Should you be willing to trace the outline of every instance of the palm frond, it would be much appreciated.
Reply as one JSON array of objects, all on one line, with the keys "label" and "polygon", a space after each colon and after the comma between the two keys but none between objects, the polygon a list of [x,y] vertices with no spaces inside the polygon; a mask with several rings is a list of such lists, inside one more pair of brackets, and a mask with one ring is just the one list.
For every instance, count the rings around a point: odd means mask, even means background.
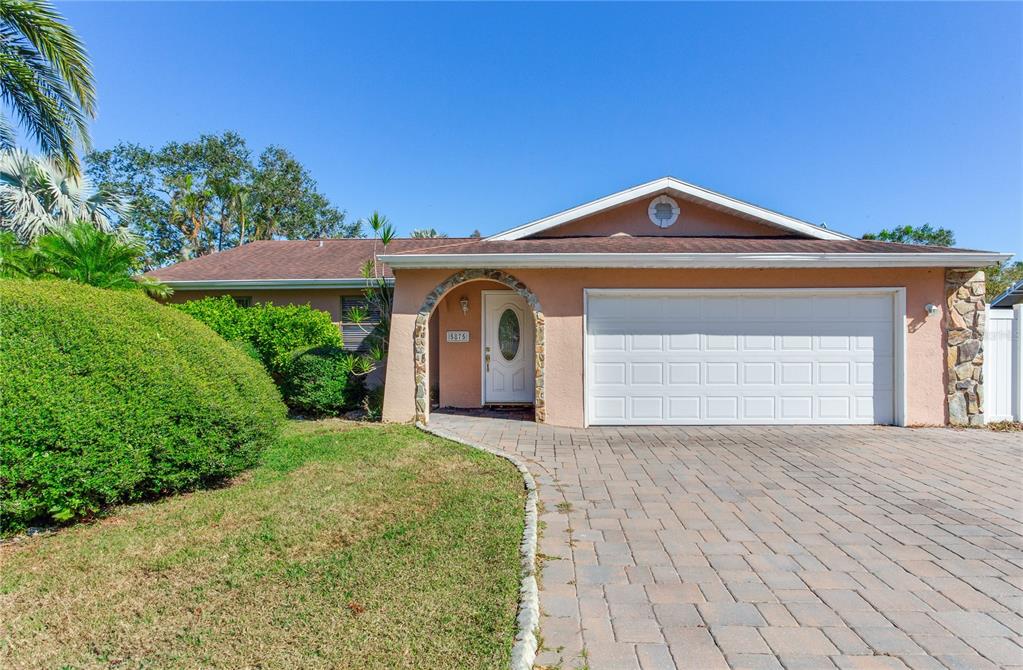
[{"label": "palm frond", "polygon": [[0,19],[14,27],[53,65],[73,92],[83,110],[90,115],[94,115],[96,110],[96,100],[95,85],[90,62],[83,43],[70,27],[64,23],[64,19],[47,0],[4,0],[0,5]]},{"label": "palm frond", "polygon": [[0,151],[0,227],[12,230],[24,241],[30,241],[42,234],[59,231],[80,220],[88,221],[99,230],[112,233],[130,208],[122,195],[108,189],[95,189],[88,179],[69,174],[61,161],[47,157],[32,156],[22,150]]},{"label": "palm frond", "polygon": [[0,112],[0,150],[10,150],[14,148],[16,143],[16,132],[7,115]]},{"label": "palm frond", "polygon": [[88,56],[80,39],[64,22],[62,17],[48,0],[0,0],[0,95],[45,153],[61,160],[70,175],[81,175],[81,166],[76,150],[79,143],[84,151],[90,148],[88,120],[96,115],[95,85]]}]

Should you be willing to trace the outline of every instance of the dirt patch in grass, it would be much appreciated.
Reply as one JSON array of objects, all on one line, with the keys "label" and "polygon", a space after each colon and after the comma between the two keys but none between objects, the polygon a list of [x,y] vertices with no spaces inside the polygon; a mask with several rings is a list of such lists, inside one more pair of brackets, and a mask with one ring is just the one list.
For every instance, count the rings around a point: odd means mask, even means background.
[{"label": "dirt patch in grass", "polygon": [[0,546],[0,666],[6,668],[69,667],[495,668],[507,666],[513,638],[524,496],[520,474],[506,461],[403,427],[328,422],[292,423],[284,440],[267,454],[262,465],[228,487],[120,509],[102,521]]}]

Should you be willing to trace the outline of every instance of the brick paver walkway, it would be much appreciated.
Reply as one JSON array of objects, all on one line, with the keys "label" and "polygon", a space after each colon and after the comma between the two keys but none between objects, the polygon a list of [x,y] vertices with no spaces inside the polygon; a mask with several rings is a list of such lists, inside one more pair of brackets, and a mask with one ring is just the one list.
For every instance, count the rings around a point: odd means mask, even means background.
[{"label": "brick paver walkway", "polygon": [[546,557],[541,576],[542,643],[538,666],[623,670],[665,668],[986,668],[1023,666],[1023,435],[1007,433],[876,427],[745,427],[560,429],[509,419],[433,414],[430,427],[523,456],[538,481],[543,506],[540,550]]}]

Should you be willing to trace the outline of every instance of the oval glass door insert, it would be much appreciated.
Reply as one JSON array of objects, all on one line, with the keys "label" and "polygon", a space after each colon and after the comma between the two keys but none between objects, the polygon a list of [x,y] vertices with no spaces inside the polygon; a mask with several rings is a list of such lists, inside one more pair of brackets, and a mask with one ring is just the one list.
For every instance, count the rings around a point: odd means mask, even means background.
[{"label": "oval glass door insert", "polygon": [[500,317],[498,329],[498,342],[501,353],[505,360],[510,361],[514,359],[518,351],[520,339],[520,323],[515,311],[509,308],[504,311]]}]

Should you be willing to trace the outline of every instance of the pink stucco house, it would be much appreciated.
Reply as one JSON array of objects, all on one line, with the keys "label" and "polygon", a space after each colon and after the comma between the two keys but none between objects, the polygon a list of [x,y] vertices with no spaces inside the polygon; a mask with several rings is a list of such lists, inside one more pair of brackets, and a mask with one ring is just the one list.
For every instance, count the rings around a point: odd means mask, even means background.
[{"label": "pink stucco house", "polygon": [[470,408],[492,405],[533,405],[537,421],[563,426],[665,424],[961,424],[982,422],[982,341],[984,317],[984,267],[1008,258],[1006,254],[861,240],[668,177],[652,181],[482,239],[398,240],[384,248],[372,240],[260,242],[151,273],[176,288],[176,300],[224,292],[245,300],[310,303],[331,312],[343,328],[344,301],[358,301],[359,265],[376,254],[394,284],[394,299],[383,415],[386,421],[428,421],[432,406]]}]

